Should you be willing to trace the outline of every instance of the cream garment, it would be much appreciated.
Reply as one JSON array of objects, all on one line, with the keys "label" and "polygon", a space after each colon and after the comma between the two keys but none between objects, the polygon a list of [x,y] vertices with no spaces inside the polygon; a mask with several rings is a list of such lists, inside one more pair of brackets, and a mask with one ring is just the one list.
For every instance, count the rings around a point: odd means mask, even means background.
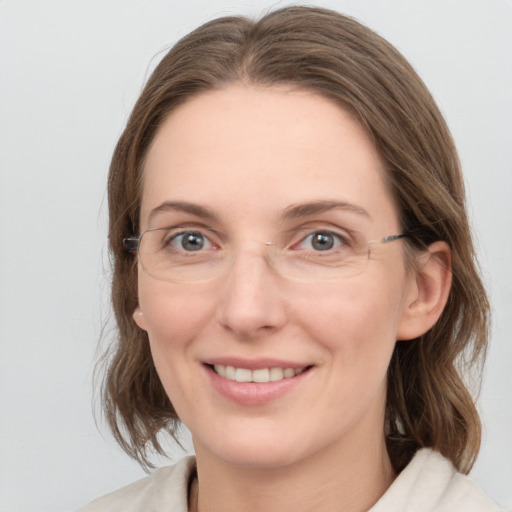
[{"label": "cream garment", "polygon": [[[409,464],[375,505],[368,512],[505,512],[488,498],[470,478],[457,472],[449,461],[437,453],[429,449],[424,449],[417,452]],[[187,495],[190,476],[195,466],[194,457],[186,457],[174,466],[162,468],[156,471],[152,475],[96,500],[84,508],[79,512],[187,512]]]}]

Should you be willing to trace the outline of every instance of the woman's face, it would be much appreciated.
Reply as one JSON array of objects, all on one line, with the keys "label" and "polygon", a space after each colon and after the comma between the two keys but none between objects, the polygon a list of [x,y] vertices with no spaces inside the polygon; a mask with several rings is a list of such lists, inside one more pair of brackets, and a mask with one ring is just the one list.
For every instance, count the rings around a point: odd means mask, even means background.
[{"label": "woman's face", "polygon": [[329,451],[351,448],[356,454],[383,436],[387,366],[403,325],[406,307],[415,288],[415,277],[405,271],[402,241],[375,246],[364,271],[339,279],[319,279],[299,263],[294,279],[277,271],[265,255],[276,246],[293,259],[304,252],[316,259],[338,253],[344,235],[376,240],[401,232],[396,210],[384,180],[383,165],[368,135],[350,114],[326,99],[309,91],[280,88],[257,88],[233,85],[194,97],[171,114],[157,133],[145,165],[140,229],[175,227],[170,249],[181,257],[195,257],[202,252],[213,258],[230,250],[234,258],[224,271],[209,280],[172,282],[156,279],[139,267],[138,282],[139,306],[133,316],[140,327],[148,332],[152,354],[160,379],[181,420],[191,430],[197,455],[246,466],[272,467],[290,464]]}]

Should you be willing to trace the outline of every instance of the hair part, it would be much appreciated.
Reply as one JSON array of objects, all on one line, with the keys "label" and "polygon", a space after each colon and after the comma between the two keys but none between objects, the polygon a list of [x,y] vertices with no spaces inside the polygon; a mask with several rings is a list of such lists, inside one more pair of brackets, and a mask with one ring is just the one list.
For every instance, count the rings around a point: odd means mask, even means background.
[{"label": "hair part", "polygon": [[408,62],[391,44],[352,18],[321,8],[291,7],[271,12],[256,22],[243,17],[225,17],[206,23],[178,42],[155,68],[135,106],[114,151],[108,183],[110,248],[113,262],[112,302],[119,335],[109,354],[103,390],[104,411],[111,430],[122,448],[145,467],[151,466],[149,451],[164,452],[157,435],[164,431],[175,437],[179,419],[163,388],[152,361],[147,334],[138,328],[131,316],[137,306],[137,268],[133,255],[124,250],[122,238],[138,232],[144,161],[158,129],[174,109],[196,95],[237,82],[255,86],[289,85],[315,91],[352,113],[366,129],[386,165],[388,183],[404,229],[411,235],[406,244],[422,250],[436,240],[446,241],[451,248],[453,281],[448,304],[434,327],[416,340],[397,342],[389,368],[386,413],[386,431],[389,454],[397,472],[401,470],[419,447],[431,447],[449,458],[460,471],[468,472],[478,455],[481,431],[479,416],[463,376],[468,369],[479,370],[486,352],[489,304],[477,268],[465,204],[464,184],[454,144],[445,122],[430,93]]}]

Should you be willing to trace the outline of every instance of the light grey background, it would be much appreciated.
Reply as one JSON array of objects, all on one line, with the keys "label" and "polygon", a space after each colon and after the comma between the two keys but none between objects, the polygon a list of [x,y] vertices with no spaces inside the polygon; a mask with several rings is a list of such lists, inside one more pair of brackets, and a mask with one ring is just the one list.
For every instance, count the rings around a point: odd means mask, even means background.
[{"label": "light grey background", "polygon": [[[143,471],[117,448],[102,425],[99,434],[92,416],[92,369],[102,328],[109,316],[106,242],[105,183],[111,151],[144,81],[165,48],[199,24],[218,15],[241,13],[258,15],[271,7],[288,5],[277,1],[193,0],[177,3],[169,0],[0,0],[0,510],[6,512],[71,510],[104,493],[142,476]],[[512,509],[512,321],[512,2],[508,0],[340,0],[308,3],[337,9],[365,22],[395,44],[408,57],[430,87],[445,114],[459,149],[468,186],[469,202],[481,259],[494,308],[492,343],[479,405],[485,422],[484,446],[472,477],[503,506]]]}]

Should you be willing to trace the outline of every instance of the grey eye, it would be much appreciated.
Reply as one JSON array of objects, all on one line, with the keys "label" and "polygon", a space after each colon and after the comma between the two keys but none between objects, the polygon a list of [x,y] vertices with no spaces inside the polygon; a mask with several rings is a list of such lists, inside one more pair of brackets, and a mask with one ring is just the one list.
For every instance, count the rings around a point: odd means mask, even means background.
[{"label": "grey eye", "polygon": [[343,245],[343,241],[340,236],[334,233],[327,231],[317,231],[319,232],[314,232],[309,235],[303,240],[302,244],[306,246],[307,249],[315,251],[328,251],[341,245]]},{"label": "grey eye", "polygon": [[318,251],[324,251],[329,250],[333,248],[335,244],[335,237],[332,233],[319,232],[311,234],[311,244],[312,248]]},{"label": "grey eye", "polygon": [[194,251],[198,251],[206,247],[209,243],[203,234],[197,231],[186,231],[188,232],[181,233],[175,236],[172,241],[172,245],[175,249],[179,250],[183,250],[189,252]]}]

